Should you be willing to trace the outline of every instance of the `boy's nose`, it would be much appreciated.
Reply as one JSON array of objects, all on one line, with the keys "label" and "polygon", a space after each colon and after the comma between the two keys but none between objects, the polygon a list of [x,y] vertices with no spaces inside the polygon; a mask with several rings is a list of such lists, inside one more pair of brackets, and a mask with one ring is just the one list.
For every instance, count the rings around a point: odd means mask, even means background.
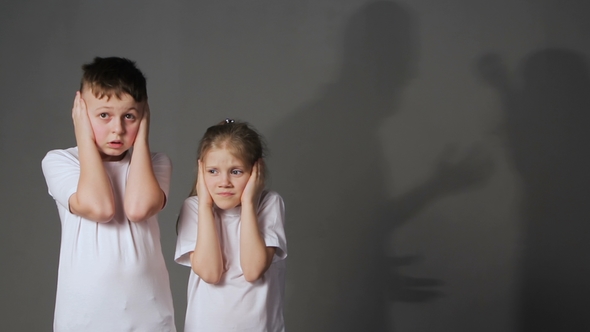
[{"label": "boy's nose", "polygon": [[123,134],[125,131],[124,125],[122,120],[117,118],[115,119],[113,119],[112,126],[112,132],[118,134]]}]

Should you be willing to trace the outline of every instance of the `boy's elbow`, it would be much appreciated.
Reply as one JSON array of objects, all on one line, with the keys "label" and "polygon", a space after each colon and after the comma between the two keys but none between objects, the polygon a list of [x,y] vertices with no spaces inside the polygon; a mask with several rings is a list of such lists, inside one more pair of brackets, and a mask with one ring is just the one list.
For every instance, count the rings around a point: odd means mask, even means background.
[{"label": "boy's elbow", "polygon": [[93,202],[81,200],[74,193],[69,200],[69,208],[70,212],[74,214],[82,217],[88,220],[100,223],[104,223],[108,222],[114,218],[116,211],[114,202],[105,201],[101,202]]},{"label": "boy's elbow", "polygon": [[110,221],[114,218],[114,214],[105,214],[103,215],[97,216],[94,220],[95,222],[100,223],[106,223]]},{"label": "boy's elbow", "polygon": [[89,211],[88,216],[86,218],[99,223],[104,223],[108,222],[114,218],[115,214],[115,208],[113,207],[106,206],[102,207],[94,208],[93,210]]},{"label": "boy's elbow", "polygon": [[158,213],[158,209],[153,207],[145,206],[134,205],[134,206],[127,205],[125,208],[125,212],[128,219],[133,222],[141,222],[146,220],[154,215]]},{"label": "boy's elbow", "polygon": [[126,208],[125,210],[127,218],[131,221],[136,223],[141,222],[146,220],[154,214],[144,208]]},{"label": "boy's elbow", "polygon": [[146,220],[148,217],[144,214],[132,212],[127,212],[126,214],[129,221],[136,223],[138,223]]}]

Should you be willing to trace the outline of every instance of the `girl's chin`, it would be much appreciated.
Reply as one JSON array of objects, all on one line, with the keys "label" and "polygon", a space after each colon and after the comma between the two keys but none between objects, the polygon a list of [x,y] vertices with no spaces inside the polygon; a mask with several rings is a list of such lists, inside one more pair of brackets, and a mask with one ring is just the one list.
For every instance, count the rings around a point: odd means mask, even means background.
[{"label": "girl's chin", "polygon": [[240,203],[234,204],[236,203],[222,202],[215,202],[215,204],[219,209],[223,210],[227,210],[235,208],[241,205]]}]

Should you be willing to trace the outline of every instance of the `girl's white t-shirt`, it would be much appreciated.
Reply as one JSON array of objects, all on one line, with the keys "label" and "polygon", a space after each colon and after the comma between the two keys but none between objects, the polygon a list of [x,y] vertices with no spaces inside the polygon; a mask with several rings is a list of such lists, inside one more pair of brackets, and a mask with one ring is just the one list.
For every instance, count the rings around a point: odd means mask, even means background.
[{"label": "girl's white t-shirt", "polygon": [[[185,332],[201,331],[214,332],[241,331],[264,332],[278,332],[285,331],[283,313],[285,278],[285,259],[287,255],[286,239],[284,229],[284,204],[282,199],[276,192],[264,191],[258,209],[258,218],[259,228],[267,247],[276,247],[276,254],[270,267],[261,278],[252,283],[245,280],[240,264],[240,207],[227,210],[215,209],[214,214],[216,219],[226,266],[226,271],[218,284],[209,284],[200,279],[191,269],[187,293],[188,299],[185,326]],[[175,257],[177,263],[190,267],[190,253],[195,249],[198,227],[198,197],[194,196],[185,200],[180,213],[178,224],[178,236]]]},{"label": "girl's white t-shirt", "polygon": [[[155,215],[142,222],[131,222],[126,217],[122,207],[130,159],[129,151],[123,160],[115,162],[102,162],[111,181],[116,203],[116,215],[107,223],[98,223],[70,213],[68,200],[76,192],[80,171],[77,147],[65,150],[54,150],[49,152],[43,160],[42,165],[50,195],[55,199],[61,221],[62,229],[54,323],[54,331],[92,332],[119,331],[175,332],[173,306],[168,274],[161,250],[159,225]],[[161,189],[168,195],[171,171],[171,161],[165,154],[153,153],[152,158],[153,168]]]}]

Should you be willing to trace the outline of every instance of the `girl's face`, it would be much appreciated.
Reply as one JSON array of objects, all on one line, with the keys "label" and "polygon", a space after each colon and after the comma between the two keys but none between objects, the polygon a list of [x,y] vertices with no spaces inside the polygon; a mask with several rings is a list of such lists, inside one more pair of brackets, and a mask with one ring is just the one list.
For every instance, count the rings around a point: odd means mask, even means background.
[{"label": "girl's face", "polygon": [[241,197],[250,177],[252,166],[245,163],[242,159],[238,158],[227,149],[223,148],[219,149],[212,149],[207,152],[203,158],[204,176],[204,182],[215,204],[220,208],[225,210],[233,208],[241,204]]}]

